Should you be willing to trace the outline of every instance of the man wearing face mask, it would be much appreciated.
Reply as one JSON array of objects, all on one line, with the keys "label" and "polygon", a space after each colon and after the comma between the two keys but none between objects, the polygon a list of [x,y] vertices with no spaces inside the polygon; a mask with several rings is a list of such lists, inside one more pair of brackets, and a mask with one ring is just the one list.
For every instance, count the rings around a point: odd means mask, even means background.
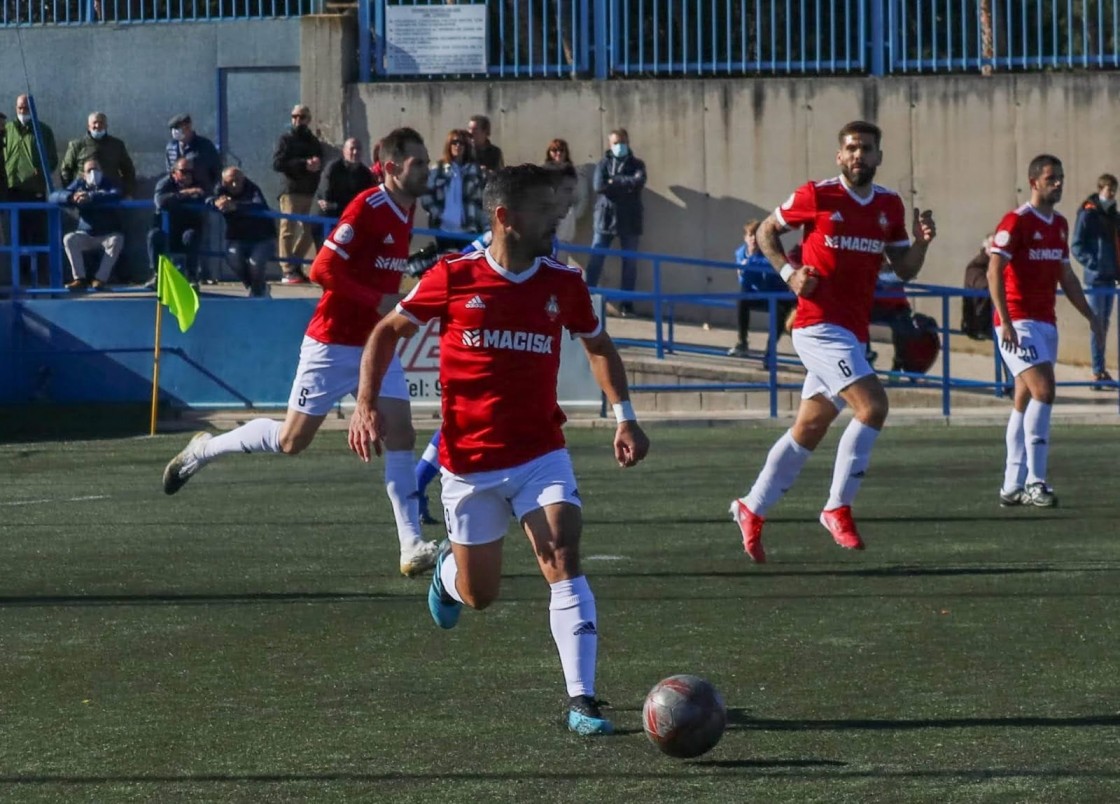
[{"label": "man wearing face mask", "polygon": [[[301,104],[292,108],[290,129],[280,136],[273,157],[273,168],[283,175],[283,188],[279,197],[280,212],[285,214],[310,215],[322,172],[322,144],[309,128],[311,117],[309,107]],[[312,225],[281,217],[279,229],[279,257],[283,273],[282,282],[286,284],[302,284],[308,281],[303,271],[303,261],[309,261],[315,257],[315,244]]]},{"label": "man wearing face mask", "polygon": [[266,272],[268,263],[273,256],[276,233],[272,218],[259,216],[261,212],[267,212],[269,208],[262,191],[236,167],[228,167],[223,171],[221,184],[217,189],[216,194],[207,200],[207,204],[221,213],[226,221],[226,252],[227,262],[253,298],[267,296]]},{"label": "man wearing face mask", "polygon": [[[71,267],[72,279],[66,286],[69,290],[102,289],[108,284],[114,266],[123,249],[124,238],[116,203],[122,195],[114,182],[104,175],[101,164],[95,159],[88,159],[83,165],[83,174],[66,187],[51,194],[50,199],[53,203],[76,206],[78,213],[78,229],[66,235],[62,241]],[[85,266],[85,254],[91,251],[99,251],[102,255],[98,269],[92,281],[88,278]]]},{"label": "man wearing face mask", "polygon": [[1072,254],[1082,266],[1087,299],[1101,325],[1102,336],[1099,340],[1095,333],[1091,335],[1090,345],[1094,390],[1109,390],[1113,379],[1106,367],[1106,352],[1107,334],[1115,296],[1111,291],[1117,286],[1120,243],[1120,218],[1116,200],[1118,181],[1114,175],[1105,173],[1097,181],[1097,192],[1089,196],[1078,211],[1070,246]]},{"label": "man wearing face mask", "polygon": [[69,184],[81,176],[85,163],[92,159],[97,161],[105,176],[112,181],[125,197],[131,197],[135,189],[135,168],[123,141],[108,133],[107,117],[103,112],[95,111],[88,116],[87,131],[83,138],[70,141],[61,164],[60,172],[63,182]]},{"label": "man wearing face mask", "polygon": [[[642,232],[644,211],[641,197],[646,181],[645,163],[630,152],[628,133],[623,127],[610,132],[609,149],[599,163],[594,174],[593,187],[597,197],[594,212],[594,232],[593,249],[608,249],[617,236],[620,248],[625,251],[637,251]],[[634,291],[638,265],[633,258],[623,257],[622,262],[621,290]],[[586,278],[588,286],[598,286],[605,257],[601,254],[593,254],[588,262]],[[632,302],[624,301],[618,307],[623,316],[632,314]]]},{"label": "man wearing face mask", "polygon": [[220,179],[221,167],[221,159],[217,149],[213,142],[207,138],[194,132],[191,116],[185,113],[176,115],[168,121],[171,137],[165,148],[167,169],[169,173],[173,171],[177,162],[182,159],[189,159],[196,182],[209,192],[215,187]]},{"label": "man wearing face mask", "polygon": [[[170,252],[184,255],[183,270],[188,279],[197,290],[199,282],[198,266],[204,203],[209,191],[203,188],[194,174],[192,163],[185,157],[176,162],[171,173],[160,179],[155,188],[154,199],[157,212],[156,225],[150,230],[148,238],[149,261],[153,277],[145,287],[156,288],[158,256]],[[165,211],[168,215],[169,231],[165,232],[162,227],[162,215]]]},{"label": "man wearing face mask", "polygon": [[[38,126],[42,142],[42,156],[36,142],[28,95],[19,95],[16,101],[16,119],[8,121],[5,126],[4,162],[8,185],[8,202],[46,202],[47,181],[45,177],[58,167],[58,156],[52,129],[40,120]],[[44,211],[24,211],[19,216],[20,242],[25,245],[45,245],[47,241],[47,217]],[[47,163],[45,169],[41,161],[44,157]]]}]

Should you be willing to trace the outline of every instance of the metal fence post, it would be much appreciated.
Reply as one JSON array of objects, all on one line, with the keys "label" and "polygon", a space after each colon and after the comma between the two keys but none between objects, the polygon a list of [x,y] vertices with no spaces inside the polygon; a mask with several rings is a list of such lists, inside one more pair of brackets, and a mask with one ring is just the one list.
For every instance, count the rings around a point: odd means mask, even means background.
[{"label": "metal fence post", "polygon": [[609,76],[609,64],[608,43],[609,23],[608,4],[604,2],[593,2],[594,16],[592,23],[594,47],[594,78],[605,81]]},{"label": "metal fence post", "polygon": [[371,22],[370,5],[378,0],[359,0],[358,7],[359,53],[359,81],[364,83],[370,80],[372,72],[372,64],[371,41],[373,33]]},{"label": "metal fence post", "polygon": [[885,0],[860,0],[870,4],[870,75],[875,76],[884,76],[886,71],[886,60],[885,56],[886,44]]}]

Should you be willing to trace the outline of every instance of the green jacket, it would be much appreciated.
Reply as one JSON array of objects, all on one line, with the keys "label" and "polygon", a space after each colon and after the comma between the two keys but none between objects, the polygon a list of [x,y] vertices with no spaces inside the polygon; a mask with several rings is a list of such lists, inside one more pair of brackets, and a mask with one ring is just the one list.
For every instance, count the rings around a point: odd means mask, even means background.
[{"label": "green jacket", "polygon": [[58,156],[53,132],[49,126],[41,122],[39,126],[43,140],[43,150],[48,163],[48,170],[43,172],[32,127],[23,125],[17,120],[8,120],[5,129],[6,138],[4,150],[4,161],[10,189],[45,196],[46,188],[44,173],[54,172],[58,165]]},{"label": "green jacket", "polygon": [[107,134],[100,140],[93,139],[88,132],[80,139],[70,141],[61,165],[61,176],[63,184],[68,184],[82,176],[84,163],[90,159],[96,159],[100,164],[103,174],[120,188],[123,196],[130,197],[134,194],[136,174],[134,165],[122,140]]}]

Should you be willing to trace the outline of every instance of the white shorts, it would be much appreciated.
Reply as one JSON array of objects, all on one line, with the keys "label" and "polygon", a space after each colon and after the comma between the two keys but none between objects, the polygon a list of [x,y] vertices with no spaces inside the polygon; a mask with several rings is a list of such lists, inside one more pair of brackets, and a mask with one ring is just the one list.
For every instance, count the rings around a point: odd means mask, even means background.
[{"label": "white shorts", "polygon": [[793,330],[792,339],[796,351],[807,371],[801,395],[803,399],[809,399],[817,395],[823,395],[840,410],[846,405],[839,393],[863,377],[874,374],[874,370],[867,359],[867,345],[859,341],[851,331],[838,325],[823,323]]},{"label": "white shorts", "polygon": [[[323,343],[305,335],[301,345],[299,363],[287,407],[312,416],[326,416],[338,402],[348,395],[357,393],[363,347]],[[382,382],[380,397],[409,400],[408,386],[399,358],[395,354]]]},{"label": "white shorts", "polygon": [[1009,352],[1000,341],[1000,328],[994,328],[995,341],[1004,362],[1011,374],[1016,377],[1028,368],[1046,363],[1054,364],[1056,360],[1058,341],[1058,332],[1054,324],[1032,320],[1018,320],[1012,322],[1019,339],[1019,349]]},{"label": "white shorts", "polygon": [[449,539],[456,544],[481,545],[502,539],[507,531],[511,511],[518,521],[530,512],[551,504],[566,503],[582,506],[569,453],[566,449],[559,449],[520,465],[507,469],[457,475],[442,468],[442,498]]}]

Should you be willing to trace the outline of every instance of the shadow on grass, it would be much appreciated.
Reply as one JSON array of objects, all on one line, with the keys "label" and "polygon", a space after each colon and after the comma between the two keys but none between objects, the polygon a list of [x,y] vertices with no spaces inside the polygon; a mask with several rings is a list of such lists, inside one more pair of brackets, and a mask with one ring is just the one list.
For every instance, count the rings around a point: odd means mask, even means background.
[{"label": "shadow on grass", "polygon": [[413,595],[397,595],[384,593],[346,592],[262,592],[238,594],[199,594],[193,593],[173,594],[103,595],[18,596],[0,597],[0,607],[71,606],[148,606],[171,605],[250,605],[279,603],[334,602],[401,602],[415,605],[418,599]]},{"label": "shadow on grass", "polygon": [[1120,727],[1120,715],[1091,715],[1064,717],[1021,716],[1015,717],[899,719],[857,718],[841,719],[764,719],[752,717],[747,710],[732,708],[728,710],[728,730],[781,731],[862,731],[895,730],[906,731],[927,729],[1004,728],[1111,728]]},{"label": "shadow on grass", "polygon": [[[1002,514],[975,514],[917,515],[879,516],[859,514],[858,523],[896,523],[903,524],[973,522],[999,522],[1018,521],[1013,510]],[[642,518],[629,516],[624,523],[615,520],[586,517],[582,520],[585,528],[589,526],[609,528],[644,526],[687,525],[723,525],[730,522],[728,515],[718,516],[671,517]],[[819,525],[818,517],[779,517],[766,522],[772,525]],[[1071,517],[1056,512],[1040,513],[1034,508],[1026,518],[1033,520],[1063,520]]]},{"label": "shadow on grass", "polygon": [[[610,565],[600,565],[602,569],[597,569],[596,576],[603,578],[725,578],[748,577],[753,579],[796,577],[863,577],[878,578],[947,577],[1037,575],[1053,573],[1120,573],[1120,566],[1106,567],[1051,566],[985,567],[981,566],[935,567],[908,565],[877,567],[841,567],[825,569],[771,569],[771,565],[756,568],[744,559],[739,567],[730,569],[714,569],[702,572],[670,571],[617,572],[611,570]],[[529,573],[505,573],[502,578],[539,578],[537,574]]]}]

